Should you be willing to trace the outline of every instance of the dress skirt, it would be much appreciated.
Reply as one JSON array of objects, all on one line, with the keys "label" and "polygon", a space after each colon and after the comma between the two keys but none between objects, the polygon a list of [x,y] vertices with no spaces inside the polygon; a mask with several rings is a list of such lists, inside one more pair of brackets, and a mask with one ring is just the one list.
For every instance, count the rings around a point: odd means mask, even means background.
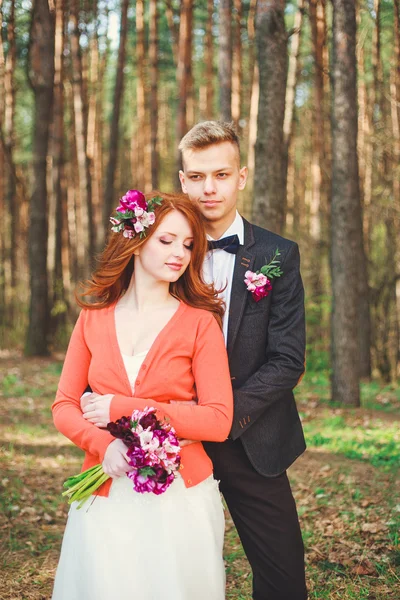
[{"label": "dress skirt", "polygon": [[93,496],[78,510],[74,502],[70,510],[62,545],[60,560],[57,570],[52,600],[225,600],[225,572],[223,558],[224,517],[222,504],[217,483],[212,476],[194,487],[187,488],[179,474],[167,491],[159,496],[150,493],[140,494],[133,490],[132,483],[126,476],[114,480],[108,497]]}]

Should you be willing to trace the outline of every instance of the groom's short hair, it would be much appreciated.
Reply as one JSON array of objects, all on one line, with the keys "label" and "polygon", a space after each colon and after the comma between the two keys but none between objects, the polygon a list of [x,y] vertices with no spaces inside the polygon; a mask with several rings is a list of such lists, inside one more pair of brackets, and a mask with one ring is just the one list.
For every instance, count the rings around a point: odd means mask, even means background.
[{"label": "groom's short hair", "polygon": [[185,150],[194,150],[203,149],[215,144],[219,144],[225,142],[229,142],[235,145],[238,151],[239,161],[240,163],[240,145],[239,138],[232,123],[220,121],[204,121],[197,124],[187,132],[180,142],[179,149],[182,155]]}]

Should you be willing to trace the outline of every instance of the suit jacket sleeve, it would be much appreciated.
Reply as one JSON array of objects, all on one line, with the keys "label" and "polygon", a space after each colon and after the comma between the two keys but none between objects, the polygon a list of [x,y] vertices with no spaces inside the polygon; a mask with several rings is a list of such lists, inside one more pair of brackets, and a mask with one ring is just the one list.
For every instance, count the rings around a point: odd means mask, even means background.
[{"label": "suit jacket sleeve", "polygon": [[192,369],[195,381],[198,401],[198,405],[191,405],[184,402],[173,404],[135,397],[115,395],[111,402],[110,411],[110,419],[114,421],[124,415],[130,414],[135,409],[143,410],[147,406],[151,406],[157,409],[158,418],[170,420],[176,431],[177,435],[183,438],[200,441],[211,441],[220,442],[226,440],[231,427],[233,414],[233,396],[227,355],[221,330],[211,313],[205,313],[199,323],[192,360]]},{"label": "suit jacket sleeve", "polygon": [[238,389],[234,390],[234,418],[230,438],[235,439],[241,436],[269,406],[276,402],[284,402],[286,394],[296,386],[304,372],[305,350],[305,334],[304,291],[300,273],[300,258],[297,244],[291,244],[282,266],[283,275],[273,282],[273,286],[268,328],[268,337],[265,363]]}]

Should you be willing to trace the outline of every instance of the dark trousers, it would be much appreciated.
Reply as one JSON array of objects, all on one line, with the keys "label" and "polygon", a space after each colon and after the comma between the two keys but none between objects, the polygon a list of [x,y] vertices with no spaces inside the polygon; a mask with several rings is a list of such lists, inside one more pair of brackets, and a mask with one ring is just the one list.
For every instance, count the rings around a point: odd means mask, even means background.
[{"label": "dark trousers", "polygon": [[304,550],[296,507],[286,473],[274,478],[266,478],[257,473],[250,462],[239,439],[235,441],[228,440],[219,444],[209,443],[204,445],[214,464],[214,476],[220,483],[220,488],[228,507],[253,572],[253,600],[305,600],[307,596],[304,565]]}]

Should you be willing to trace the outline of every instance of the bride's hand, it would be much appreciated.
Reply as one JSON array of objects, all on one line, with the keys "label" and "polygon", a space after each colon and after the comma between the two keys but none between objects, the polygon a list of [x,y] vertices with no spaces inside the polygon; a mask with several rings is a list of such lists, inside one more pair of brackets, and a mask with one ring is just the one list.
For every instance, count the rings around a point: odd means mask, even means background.
[{"label": "bride's hand", "polygon": [[113,478],[120,477],[133,469],[128,462],[128,458],[126,454],[128,448],[121,439],[116,439],[110,443],[105,453],[102,466],[105,473]]},{"label": "bride's hand", "polygon": [[[84,418],[99,428],[106,427],[110,420],[110,408],[111,402],[114,396],[113,394],[100,395],[92,393],[91,395],[81,399],[81,404]],[[89,402],[85,402],[88,398]]]}]

